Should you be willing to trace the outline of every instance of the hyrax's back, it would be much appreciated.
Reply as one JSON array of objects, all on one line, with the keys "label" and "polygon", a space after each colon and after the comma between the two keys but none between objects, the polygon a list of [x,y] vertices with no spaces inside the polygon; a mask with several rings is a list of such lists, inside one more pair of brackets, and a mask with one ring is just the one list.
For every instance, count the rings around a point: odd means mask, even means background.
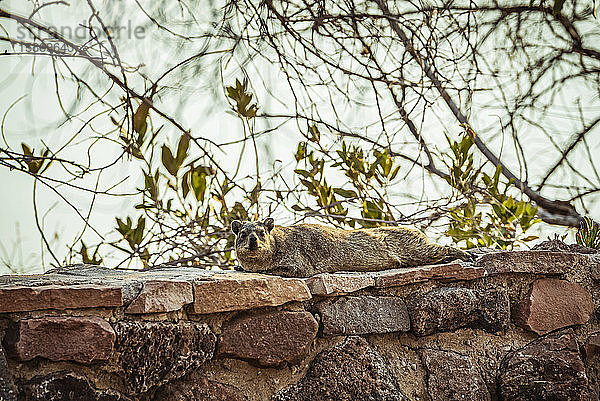
[{"label": "hyrax's back", "polygon": [[374,271],[407,266],[414,266],[434,263],[447,258],[464,258],[465,254],[458,249],[431,244],[421,232],[413,229],[398,227],[388,227],[353,230],[345,230],[313,224],[303,224],[290,227],[275,227],[272,233],[276,243],[275,264],[284,269],[294,266],[302,265],[299,274],[310,275],[323,272],[346,271]]}]

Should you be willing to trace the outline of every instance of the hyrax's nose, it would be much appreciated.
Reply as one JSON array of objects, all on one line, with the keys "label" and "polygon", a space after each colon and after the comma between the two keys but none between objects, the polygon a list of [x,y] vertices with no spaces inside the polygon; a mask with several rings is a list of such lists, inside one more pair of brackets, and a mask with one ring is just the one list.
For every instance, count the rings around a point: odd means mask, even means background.
[{"label": "hyrax's nose", "polygon": [[249,248],[252,250],[257,249],[258,245],[257,240],[257,236],[253,234],[249,236]]}]

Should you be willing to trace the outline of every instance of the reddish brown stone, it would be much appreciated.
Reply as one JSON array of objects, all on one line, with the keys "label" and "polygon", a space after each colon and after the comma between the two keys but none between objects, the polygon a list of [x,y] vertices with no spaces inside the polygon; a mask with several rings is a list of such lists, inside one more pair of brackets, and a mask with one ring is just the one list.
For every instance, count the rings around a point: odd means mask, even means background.
[{"label": "reddish brown stone", "polygon": [[194,282],[194,304],[191,312],[197,314],[207,314],[227,311],[242,310],[267,306],[277,306],[292,301],[302,301],[311,299],[311,293],[302,279],[288,279],[275,276],[247,273],[229,273],[215,276],[214,280]]},{"label": "reddish brown stone", "polygon": [[84,285],[70,285],[66,286],[58,285],[47,285],[35,287],[15,286],[8,286],[0,287],[0,313],[28,311],[50,309],[56,309],[60,310],[82,308],[109,307],[116,307],[122,305],[122,288],[96,285],[86,284]]},{"label": "reddish brown stone", "polygon": [[96,361],[108,360],[112,354],[115,340],[115,332],[108,322],[98,317],[83,317],[65,316],[63,317],[47,317],[21,320],[7,332],[5,339],[7,350],[21,360],[27,361],[36,357],[40,357],[56,361],[65,361],[70,360],[87,364]]},{"label": "reddish brown stone", "polygon": [[591,262],[591,256],[577,253],[546,251],[503,251],[485,254],[476,260],[475,265],[484,268],[490,275],[506,273],[552,274],[556,275],[563,274],[578,266],[589,266]]},{"label": "reddish brown stone", "polygon": [[297,362],[307,354],[318,330],[318,324],[311,314],[307,312],[294,312],[283,311],[271,313],[249,316],[229,322],[225,325],[217,347],[217,355],[241,359],[260,366],[275,367]]},{"label": "reddish brown stone", "polygon": [[321,273],[304,280],[309,288],[312,295],[327,296],[337,296],[357,291],[364,288],[371,287],[374,285],[374,279],[370,273]]},{"label": "reddish brown stone", "polygon": [[374,275],[376,288],[385,288],[405,285],[433,280],[454,281],[465,281],[478,279],[486,276],[487,274],[484,268],[458,263],[449,263],[447,264],[442,264],[419,267],[389,270],[379,272]]},{"label": "reddish brown stone", "polygon": [[578,346],[574,332],[570,328],[548,334],[532,342],[526,346],[509,354],[502,362],[499,371],[498,385],[499,399],[505,401],[558,400],[563,401],[588,401],[588,382],[585,371],[585,367],[580,357]]},{"label": "reddish brown stone", "polygon": [[175,311],[180,309],[185,305],[193,302],[193,297],[192,284],[188,282],[163,280],[153,280],[145,282],[142,291],[132,302],[128,307],[125,312],[131,314],[155,313]]},{"label": "reddish brown stone", "polygon": [[532,285],[529,291],[516,308],[514,316],[517,325],[542,335],[557,329],[587,322],[594,310],[594,304],[588,291],[579,284],[557,279],[538,279]]}]

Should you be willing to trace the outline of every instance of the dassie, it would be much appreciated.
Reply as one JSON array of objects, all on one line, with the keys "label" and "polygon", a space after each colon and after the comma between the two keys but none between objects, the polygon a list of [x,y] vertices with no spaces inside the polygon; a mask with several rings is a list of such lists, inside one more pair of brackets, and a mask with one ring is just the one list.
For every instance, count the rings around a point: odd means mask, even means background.
[{"label": "dassie", "polygon": [[301,224],[289,227],[275,226],[273,218],[266,218],[263,222],[233,221],[231,225],[232,232],[236,235],[235,248],[238,260],[245,271],[267,273],[290,277],[308,277],[318,273],[344,271],[376,271],[394,268],[424,265],[457,259],[467,260],[471,257],[461,250],[448,246],[443,246],[429,242],[426,236],[418,230],[401,227],[386,227],[350,230],[346,230],[315,224]]}]

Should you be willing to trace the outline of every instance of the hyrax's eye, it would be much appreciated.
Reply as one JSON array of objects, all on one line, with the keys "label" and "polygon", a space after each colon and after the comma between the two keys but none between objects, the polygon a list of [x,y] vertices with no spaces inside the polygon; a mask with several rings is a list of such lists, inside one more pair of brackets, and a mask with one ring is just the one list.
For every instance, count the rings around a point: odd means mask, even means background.
[{"label": "hyrax's eye", "polygon": [[240,238],[244,238],[248,235],[247,231],[243,231],[239,233],[238,237]]}]

